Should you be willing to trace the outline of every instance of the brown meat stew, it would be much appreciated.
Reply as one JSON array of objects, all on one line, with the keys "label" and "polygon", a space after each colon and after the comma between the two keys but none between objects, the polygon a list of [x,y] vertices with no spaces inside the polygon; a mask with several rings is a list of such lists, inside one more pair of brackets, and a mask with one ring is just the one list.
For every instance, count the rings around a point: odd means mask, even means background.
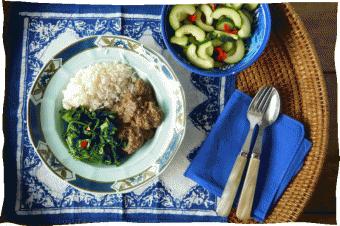
[{"label": "brown meat stew", "polygon": [[134,85],[132,92],[126,93],[116,105],[113,110],[117,113],[120,122],[119,135],[118,133],[119,138],[126,142],[127,145],[122,149],[129,154],[131,154],[139,148],[148,140],[153,137],[157,127],[161,124],[163,116],[163,112],[158,105],[152,86],[146,82],[141,79],[137,79]]}]

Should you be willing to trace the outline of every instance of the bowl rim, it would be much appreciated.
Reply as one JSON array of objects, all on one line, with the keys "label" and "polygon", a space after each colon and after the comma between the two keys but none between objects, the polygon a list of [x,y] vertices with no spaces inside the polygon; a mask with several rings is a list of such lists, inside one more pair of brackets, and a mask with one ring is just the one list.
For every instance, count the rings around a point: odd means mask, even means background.
[{"label": "bowl rim", "polygon": [[211,77],[217,77],[232,76],[237,74],[241,72],[253,64],[262,54],[269,40],[271,31],[271,15],[268,3],[261,3],[260,6],[263,10],[266,23],[264,23],[264,27],[265,32],[263,41],[260,46],[255,55],[248,61],[240,67],[236,67],[233,71],[224,70],[226,71],[212,72],[207,70],[201,69],[193,65],[187,63],[183,61],[178,57],[173,48],[171,43],[169,41],[169,37],[166,36],[166,31],[165,26],[167,19],[167,14],[166,9],[173,5],[163,5],[161,12],[161,31],[165,45],[173,58],[182,66],[189,71],[196,74]]},{"label": "bowl rim", "polygon": [[[91,35],[75,41],[66,46],[48,59],[41,68],[38,74],[34,80],[30,88],[28,93],[28,97],[26,101],[26,123],[28,131],[28,137],[31,144],[35,152],[38,156],[41,161],[48,169],[52,174],[56,176],[70,185],[80,190],[85,192],[89,192],[95,194],[122,194],[130,192],[143,186],[151,181],[153,181],[161,175],[167,168],[170,164],[174,158],[176,154],[182,145],[184,138],[186,134],[187,122],[186,116],[187,112],[187,104],[184,89],[180,82],[177,75],[172,67],[168,62],[162,55],[151,48],[146,46],[139,41],[130,37],[122,35]],[[43,72],[53,59],[56,59],[56,57],[59,53],[76,44],[85,40],[93,38],[100,38],[100,37],[123,38],[137,43],[143,48],[147,50],[153,54],[162,61],[162,62],[167,68],[173,76],[174,79],[180,84],[179,88],[181,95],[183,106],[183,114],[184,116],[182,125],[183,129],[182,135],[180,137],[174,150],[171,155],[168,159],[166,163],[160,168],[156,174],[131,188],[125,189],[121,191],[100,191],[92,190],[73,184],[59,176],[50,166],[47,161],[41,155],[38,151],[38,147],[34,144],[31,132],[32,126],[31,127],[30,113],[29,109],[31,104],[30,102],[33,90],[35,85],[39,78],[41,78]],[[159,159],[157,159],[152,165],[143,171],[126,179],[137,177],[147,170],[152,166],[156,166]],[[99,184],[113,184],[110,182],[102,182],[98,181]]]}]

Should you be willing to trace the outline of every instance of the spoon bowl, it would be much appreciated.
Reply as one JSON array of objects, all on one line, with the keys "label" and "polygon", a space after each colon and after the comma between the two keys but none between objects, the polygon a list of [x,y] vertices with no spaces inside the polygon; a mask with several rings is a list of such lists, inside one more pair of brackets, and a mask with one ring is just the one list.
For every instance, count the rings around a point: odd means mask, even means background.
[{"label": "spoon bowl", "polygon": [[264,127],[266,127],[270,125],[276,121],[279,115],[280,111],[281,103],[280,96],[276,88],[272,87],[271,94],[272,97],[271,98],[270,102],[262,120],[261,126]]}]

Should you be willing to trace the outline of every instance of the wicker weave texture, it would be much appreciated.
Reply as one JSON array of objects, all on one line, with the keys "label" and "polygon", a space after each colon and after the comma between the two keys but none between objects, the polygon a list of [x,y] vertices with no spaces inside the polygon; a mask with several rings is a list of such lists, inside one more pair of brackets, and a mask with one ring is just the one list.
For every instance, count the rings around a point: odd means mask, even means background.
[{"label": "wicker weave texture", "polygon": [[[328,139],[329,116],[328,109],[328,97],[325,82],[317,55],[311,40],[302,22],[290,4],[271,4],[272,24],[272,31],[270,40],[264,53],[257,62],[238,76],[237,88],[253,96],[259,88],[265,85],[273,85],[278,89],[281,96],[282,108],[282,112],[295,118],[304,124],[306,131],[306,135],[312,142],[313,146],[305,161],[304,165],[302,169],[289,186],[275,207],[266,220],[266,223],[275,222],[285,222],[296,221],[306,205],[313,192],[322,168],[326,154],[326,150]],[[239,222],[233,212],[230,221],[235,222]]]}]

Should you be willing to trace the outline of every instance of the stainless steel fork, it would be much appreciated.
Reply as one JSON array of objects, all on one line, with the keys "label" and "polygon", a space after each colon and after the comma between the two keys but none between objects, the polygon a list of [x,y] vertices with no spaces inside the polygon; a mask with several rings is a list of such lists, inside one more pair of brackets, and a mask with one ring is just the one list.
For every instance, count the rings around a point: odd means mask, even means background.
[{"label": "stainless steel fork", "polygon": [[220,200],[217,207],[216,211],[219,216],[228,216],[231,210],[234,199],[236,195],[245,166],[250,148],[251,142],[253,135],[254,129],[257,124],[261,124],[265,112],[266,112],[268,105],[266,104],[271,97],[272,87],[262,87],[258,92],[253,99],[248,108],[247,116],[250,126],[248,134],[241,150],[235,162],[226,184]]}]

